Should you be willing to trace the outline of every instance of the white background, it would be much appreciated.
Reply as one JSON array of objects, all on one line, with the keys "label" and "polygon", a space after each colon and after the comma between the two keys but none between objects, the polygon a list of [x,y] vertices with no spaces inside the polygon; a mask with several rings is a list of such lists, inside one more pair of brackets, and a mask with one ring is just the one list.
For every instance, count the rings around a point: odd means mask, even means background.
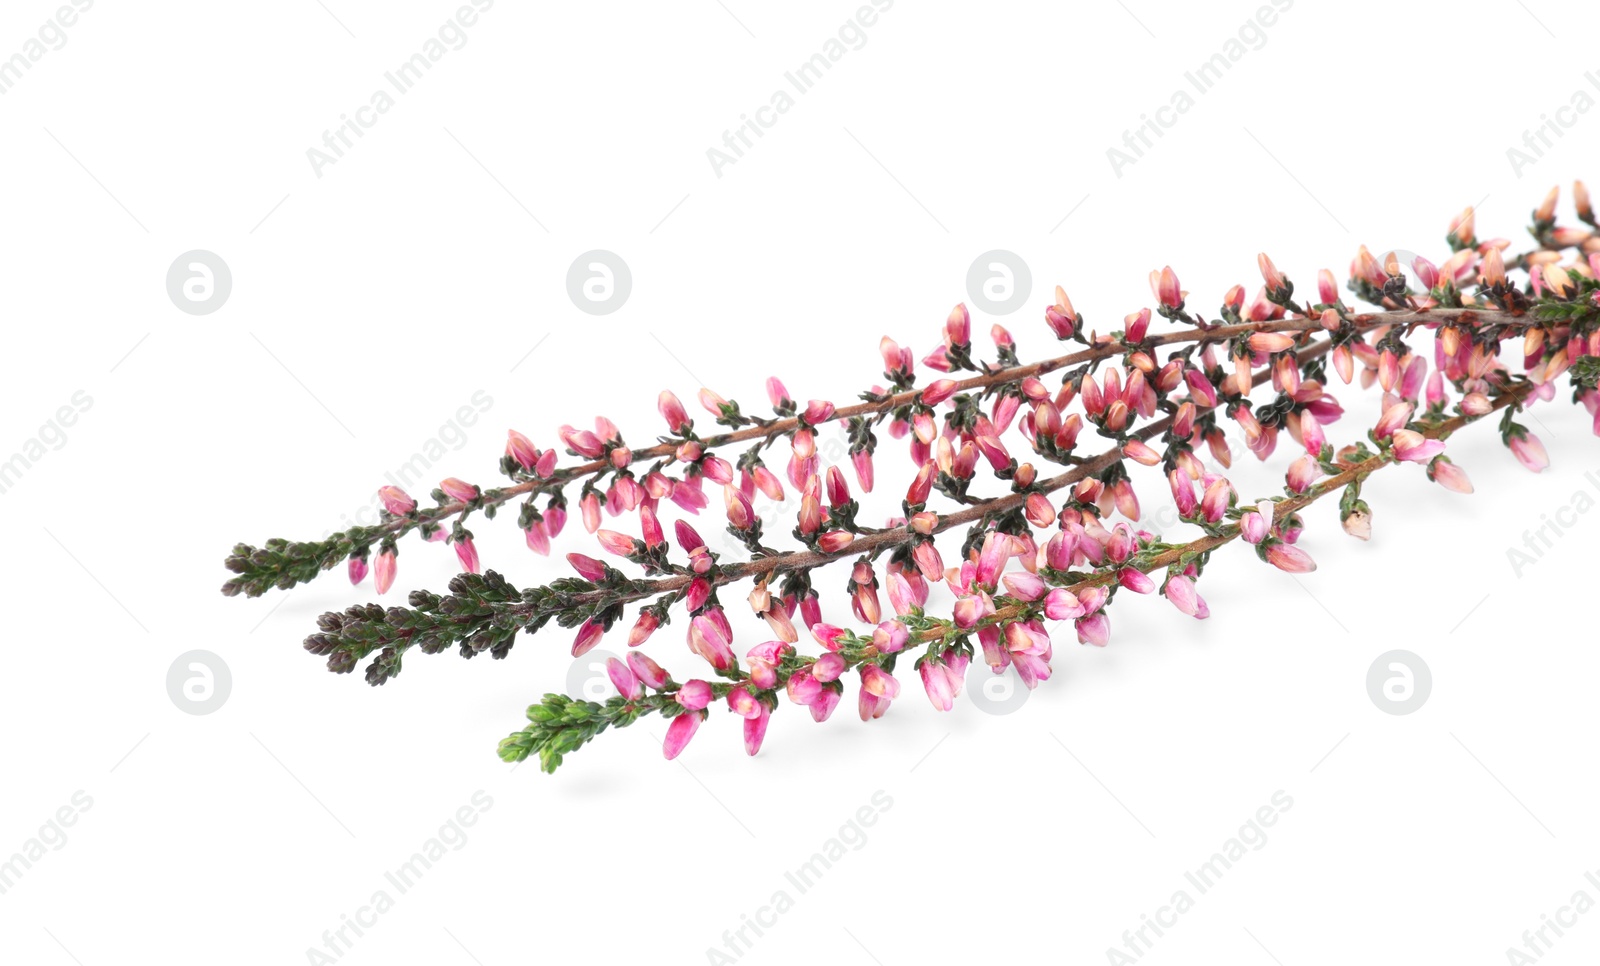
[{"label": "white background", "polygon": [[[802,397],[846,401],[877,378],[881,333],[927,352],[979,252],[1007,248],[1032,266],[1033,294],[1009,324],[1025,359],[1053,351],[1040,315],[1057,282],[1102,331],[1150,300],[1144,274],[1169,262],[1208,314],[1264,248],[1306,290],[1322,266],[1341,276],[1359,243],[1444,257],[1448,217],[1480,202],[1479,234],[1526,240],[1527,213],[1550,185],[1583,176],[1600,140],[1593,111],[1518,177],[1506,150],[1591,82],[1594,6],[1551,0],[1454,6],[1296,2],[1143,159],[1115,174],[1106,153],[1252,17],[1255,3],[898,4],[741,159],[717,176],[705,154],[851,18],[855,3],[520,4],[502,0],[336,164],[315,174],[306,154],[452,16],[452,2],[296,1],[250,10],[203,2],[96,4],[0,100],[7,175],[0,197],[7,331],[0,452],[19,451],[79,389],[93,404],[5,495],[7,639],[0,858],[21,846],[81,789],[94,804],[0,899],[7,962],[298,963],[384,887],[396,903],[339,961],[448,964],[632,960],[696,963],[783,887],[796,900],[742,962],[1099,962],[1160,905],[1280,788],[1294,800],[1267,837],[1143,956],[1167,963],[1499,962],[1600,869],[1593,813],[1592,513],[1519,578],[1506,551],[1600,478],[1588,416],[1559,398],[1529,418],[1555,464],[1539,477],[1520,469],[1483,425],[1450,443],[1479,492],[1458,498],[1405,467],[1372,480],[1375,538],[1361,545],[1340,533],[1331,501],[1312,510],[1303,543],[1322,568],[1296,581],[1229,546],[1200,585],[1214,616],[1196,624],[1159,599],[1122,598],[1105,651],[1058,637],[1055,677],[1013,715],[933,711],[908,667],[896,709],[865,727],[848,701],[824,727],[784,706],[755,760],[719,710],[679,762],[662,762],[655,723],[604,736],[550,777],[499,763],[494,746],[570,668],[565,631],[521,639],[506,662],[418,656],[385,688],[329,674],[298,646],[319,612],[371,598],[335,573],[286,595],[224,600],[222,558],[237,540],[317,538],[372,501],[372,492],[482,389],[493,402],[436,469],[490,485],[508,426],[551,446],[556,426],[608,414],[635,443],[656,435],[655,392],[709,385],[759,411],[769,373]],[[614,250],[632,267],[633,294],[621,311],[596,319],[568,300],[566,269],[588,249]],[[1403,646],[1432,667],[1432,697],[1407,717],[1374,708],[1364,678],[1376,655]],[[227,260],[234,290],[213,315],[178,312],[163,285],[174,258],[200,248]],[[194,648],[226,659],[233,692],[214,714],[186,715],[166,692],[168,665]],[[404,896],[384,880],[480,789],[493,800],[466,838]],[[784,881],[881,788],[894,802],[854,850],[802,896]],[[525,586],[563,574],[502,521],[475,525],[485,562]],[[456,570],[450,551],[411,540],[402,549],[398,592],[443,585]],[[0,11],[0,57],[20,51],[55,7],[19,0]],[[883,441],[874,514],[888,510],[909,478],[903,444]],[[1600,916],[1590,911],[1545,959],[1588,962],[1600,951]],[[1342,388],[1350,415],[1329,432],[1336,443],[1363,437],[1373,400]],[[1268,467],[1236,465],[1240,489],[1265,496],[1281,484],[1282,454]],[[650,643],[654,657],[688,671],[680,623]],[[1138,483],[1152,509],[1165,489],[1148,473]],[[560,548],[593,548],[575,520]],[[739,648],[764,638],[738,615]]]}]

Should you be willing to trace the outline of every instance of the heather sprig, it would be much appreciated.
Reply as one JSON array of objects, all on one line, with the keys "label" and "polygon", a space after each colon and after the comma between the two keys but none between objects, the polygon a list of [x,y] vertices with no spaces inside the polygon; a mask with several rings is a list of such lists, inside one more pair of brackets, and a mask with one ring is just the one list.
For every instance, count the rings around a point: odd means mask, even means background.
[{"label": "heather sprig", "polygon": [[[1409,461],[1450,492],[1471,493],[1469,477],[1445,452],[1447,438],[1467,424],[1498,413],[1501,442],[1531,471],[1549,463],[1542,444],[1515,415],[1554,396],[1561,376],[1600,424],[1600,240],[1588,230],[1557,225],[1553,192],[1533,214],[1534,249],[1508,259],[1506,239],[1478,240],[1471,208],[1450,223],[1444,260],[1413,259],[1414,290],[1395,254],[1356,253],[1345,286],[1374,310],[1347,306],[1330,270],[1300,288],[1263,253],[1256,261],[1263,282],[1252,298],[1235,284],[1211,318],[1198,312],[1170,266],[1149,273],[1155,308],[1138,308],[1105,334],[1087,326],[1061,288],[1043,314],[1046,328],[1074,351],[1024,365],[1009,330],[994,325],[992,362],[974,348],[968,311],[959,305],[942,325],[939,344],[919,362],[931,380],[919,386],[915,353],[886,336],[877,347],[885,379],[850,405],[796,400],[779,379],[767,379],[768,416],[702,388],[697,398],[722,432],[701,436],[677,395],[662,391],[657,407],[668,433],[635,451],[603,416],[592,431],[563,426],[557,436],[574,465],[513,431],[500,467],[509,485],[486,489],[453,477],[441,482],[428,509],[394,486],[382,489],[383,522],[310,542],[236,547],[224,593],[254,595],[307,580],[345,560],[353,583],[372,572],[380,595],[393,585],[398,541],[413,530],[453,545],[464,570],[442,595],[415,590],[404,607],[369,604],[324,615],[305,646],[341,674],[365,662],[368,682],[380,685],[399,673],[411,650],[506,657],[518,635],[556,624],[574,630],[570,653],[581,656],[633,615],[626,642],[637,649],[678,616],[690,653],[710,667],[706,678],[677,681],[639,649],[607,664],[618,695],[604,703],[548,695],[499,749],[506,761],[538,755],[546,772],[604,730],[657,714],[668,721],[664,752],[675,758],[719,702],[742,719],[746,751],[759,750],[772,714],[788,702],[825,721],[854,677],[861,719],[881,717],[901,690],[896,674],[908,660],[936,709],[951,709],[974,660],[1031,688],[1051,677],[1052,623],[1071,621],[1078,642],[1104,647],[1110,640],[1110,605],[1124,594],[1163,596],[1187,617],[1210,615],[1197,587],[1218,548],[1240,538],[1277,569],[1305,573],[1316,565],[1296,544],[1306,522],[1300,511],[1335,493],[1344,532],[1366,540],[1375,516],[1361,489],[1372,472]],[[569,497],[610,564],[577,550],[566,555],[577,576],[522,590],[481,566],[466,520],[522,499],[517,519],[531,550],[548,554],[564,528]],[[1261,461],[1288,439],[1294,449],[1282,494],[1245,504],[1225,473],[1235,456],[1221,426],[1231,419]],[[895,518],[868,523],[851,487],[873,491],[885,450],[878,431],[905,442],[914,470]],[[1160,472],[1179,517],[1203,535],[1177,544],[1139,528],[1142,499],[1133,486],[1148,472]],[[1380,417],[1361,437],[1341,443],[1333,434],[1345,410],[1332,392],[1334,380],[1381,392]],[[721,594],[748,580],[748,604],[772,634],[739,657]],[[662,520],[671,505],[694,517],[716,500],[745,559],[725,560],[687,519]],[[849,565],[843,588],[856,627],[824,621],[817,576],[833,563]],[[785,498],[785,481],[800,498],[788,536],[766,532],[753,500]],[[848,443],[846,460],[824,466],[816,441],[837,422]],[[947,610],[928,601],[939,582],[955,597]],[[963,531],[953,558],[938,536]],[[822,651],[813,658],[798,648],[807,633]],[[1579,184],[1579,219],[1594,224]],[[765,461],[787,455],[782,478]],[[637,522],[606,526],[603,513]],[[1156,315],[1172,328],[1152,332]]]}]

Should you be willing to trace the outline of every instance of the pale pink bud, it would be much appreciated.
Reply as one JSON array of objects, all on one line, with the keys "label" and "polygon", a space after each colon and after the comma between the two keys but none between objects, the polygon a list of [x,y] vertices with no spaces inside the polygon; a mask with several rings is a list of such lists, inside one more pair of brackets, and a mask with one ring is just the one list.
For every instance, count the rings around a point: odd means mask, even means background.
[{"label": "pale pink bud", "polygon": [[416,508],[416,502],[398,486],[383,486],[378,492],[380,498],[386,510],[390,513],[397,516],[407,516]]},{"label": "pale pink bud", "polygon": [[1524,435],[1512,436],[1508,444],[1513,454],[1524,467],[1533,472],[1539,472],[1549,466],[1548,455],[1541,441],[1533,434],[1524,431]]},{"label": "pale pink bud", "polygon": [[480,492],[478,487],[455,478],[448,478],[440,482],[439,487],[447,496],[456,501],[464,503],[473,501],[478,498]]},{"label": "pale pink bud", "polygon": [[526,544],[530,550],[543,556],[548,556],[551,548],[550,536],[545,520],[540,520],[533,523],[524,531]]},{"label": "pale pink bud", "polygon": [[1109,642],[1110,628],[1109,615],[1102,613],[1097,613],[1092,615],[1080,618],[1075,621],[1075,629],[1079,642],[1101,647],[1105,647]]},{"label": "pale pink bud", "polygon": [[1250,335],[1248,341],[1249,346],[1252,351],[1270,354],[1284,351],[1290,349],[1294,344],[1294,339],[1287,334],[1274,332],[1258,332]]},{"label": "pale pink bud", "polygon": [[1321,469],[1315,458],[1308,454],[1300,457],[1292,463],[1286,475],[1287,484],[1290,490],[1297,494],[1305,492],[1322,474]]},{"label": "pale pink bud", "polygon": [[1142,465],[1151,466],[1159,464],[1162,460],[1161,454],[1140,440],[1130,439],[1122,446],[1122,453],[1129,458]]},{"label": "pale pink bud", "polygon": [[373,564],[375,588],[378,594],[385,594],[391,587],[396,577],[397,565],[396,554],[392,551],[381,551],[377,556]]},{"label": "pale pink bud", "polygon": [[835,651],[839,649],[847,632],[843,628],[833,625],[819,622],[811,625],[810,630],[815,640],[824,648],[831,651]]},{"label": "pale pink bud", "polygon": [[1428,439],[1418,432],[1407,429],[1398,429],[1393,434],[1393,452],[1397,459],[1424,464],[1444,451],[1445,445],[1442,441]]},{"label": "pale pink bud", "polygon": [[1259,544],[1267,535],[1268,525],[1266,519],[1261,513],[1252,510],[1243,512],[1240,519],[1240,529],[1241,535],[1246,542],[1252,544]]},{"label": "pale pink bud", "polygon": [[830,554],[840,553],[851,546],[855,538],[854,534],[844,530],[835,530],[822,534],[818,539],[818,547],[822,552]]},{"label": "pale pink bud", "polygon": [[[1264,281],[1265,287],[1270,291],[1277,291],[1285,288],[1286,280],[1282,273],[1277,268],[1269,256],[1264,253],[1258,253],[1258,265]],[[1324,299],[1325,302],[1331,302],[1331,299]]]},{"label": "pale pink bud", "polygon": [[600,529],[596,535],[605,550],[616,555],[626,557],[631,556],[635,551],[635,542],[634,538],[612,530]]},{"label": "pale pink bud", "polygon": [[466,572],[474,574],[480,573],[480,563],[478,553],[471,537],[462,537],[454,540],[454,548],[459,561],[462,567]]},{"label": "pale pink bud", "polygon": [[533,470],[537,464],[540,455],[538,450],[526,436],[514,430],[509,430],[506,454],[511,456],[526,470]]},{"label": "pale pink bud", "polygon": [[1431,479],[1443,486],[1447,489],[1462,494],[1469,494],[1473,492],[1473,487],[1466,473],[1459,467],[1441,456],[1430,463],[1428,472]]},{"label": "pale pink bud", "polygon": [[1168,600],[1181,612],[1192,617],[1197,617],[1200,601],[1192,580],[1188,577],[1180,574],[1172,576],[1166,584],[1165,591]]},{"label": "pale pink bud", "polygon": [[1085,612],[1083,605],[1076,596],[1064,588],[1057,588],[1049,592],[1045,598],[1045,616],[1053,620],[1075,619],[1083,616]]},{"label": "pale pink bud", "polygon": [[1010,594],[1020,600],[1031,602],[1038,599],[1046,593],[1046,585],[1043,579],[1032,573],[1023,572],[1006,574],[1003,578],[1003,582]]},{"label": "pale pink bud", "polygon": [[1309,555],[1297,547],[1285,543],[1275,542],[1266,551],[1266,561],[1283,571],[1294,574],[1308,573],[1316,570],[1316,564]]}]

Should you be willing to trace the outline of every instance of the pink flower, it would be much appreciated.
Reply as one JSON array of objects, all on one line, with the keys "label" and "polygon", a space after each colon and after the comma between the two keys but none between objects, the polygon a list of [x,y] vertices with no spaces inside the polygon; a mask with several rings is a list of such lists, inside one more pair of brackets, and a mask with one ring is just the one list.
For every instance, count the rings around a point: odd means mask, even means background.
[{"label": "pink flower", "polygon": [[550,537],[545,520],[538,520],[530,524],[528,528],[524,531],[526,544],[530,550],[543,556],[548,556],[551,549]]},{"label": "pink flower", "polygon": [[375,588],[379,595],[386,594],[395,580],[397,568],[396,553],[392,550],[384,550],[378,554],[373,564]]},{"label": "pink flower", "polygon": [[748,719],[758,716],[764,708],[751,692],[741,685],[730,690],[726,699],[730,710],[741,717]]},{"label": "pink flower", "polygon": [[1397,459],[1424,464],[1444,451],[1445,445],[1442,441],[1428,439],[1418,432],[1407,429],[1396,429],[1392,436],[1394,454]]},{"label": "pink flower", "polygon": [[368,571],[368,563],[366,558],[361,556],[353,556],[348,559],[347,574],[352,585],[359,585],[366,576]]},{"label": "pink flower", "polygon": [[640,700],[643,696],[643,686],[628,664],[617,658],[613,657],[607,659],[606,665],[608,676],[621,695],[631,701]]},{"label": "pink flower", "polygon": [[683,684],[675,695],[676,702],[688,711],[698,711],[708,706],[713,698],[712,688],[708,682],[700,679],[692,679]]},{"label": "pink flower", "polygon": [[709,614],[694,617],[689,632],[689,643],[691,651],[704,659],[719,671],[726,670],[733,666],[736,660],[730,648],[731,637],[723,627]]},{"label": "pink flower", "polygon": [[1513,454],[1524,467],[1533,472],[1539,472],[1549,466],[1549,459],[1543,444],[1535,435],[1524,430],[1522,435],[1513,435],[1507,443]]},{"label": "pink flower", "polygon": [[538,462],[540,455],[538,450],[526,436],[514,430],[508,430],[508,440],[505,452],[514,459],[526,470],[533,470]]},{"label": "pink flower", "polygon": [[635,542],[634,538],[612,530],[602,529],[597,531],[596,535],[604,549],[613,554],[625,557],[631,556],[635,551]]},{"label": "pink flower", "polygon": [[627,657],[627,665],[639,681],[652,689],[659,690],[664,688],[670,679],[666,672],[655,662],[647,656],[640,652],[630,652]]},{"label": "pink flower", "polygon": [[872,454],[863,448],[851,453],[851,458],[858,482],[864,492],[872,492],[874,478]]},{"label": "pink flower", "polygon": [[[1287,283],[1285,277],[1277,268],[1269,256],[1264,253],[1258,253],[1258,265],[1267,289],[1272,292],[1276,292],[1285,288]],[[1324,297],[1322,301],[1326,304],[1337,300],[1336,290],[1332,297]],[[1324,290],[1323,295],[1327,294]]]},{"label": "pink flower", "polygon": [[818,682],[827,683],[837,680],[846,669],[846,662],[843,656],[833,652],[828,652],[820,656],[812,666],[812,675]]},{"label": "pink flower", "polygon": [[1429,477],[1447,489],[1457,493],[1468,494],[1473,493],[1473,487],[1466,473],[1459,467],[1442,456],[1433,460],[1429,465]]},{"label": "pink flower", "polygon": [[1045,595],[1046,587],[1044,580],[1035,574],[1024,572],[1006,574],[1002,580],[1011,596],[1023,601],[1034,601]]},{"label": "pink flower", "polygon": [[1053,620],[1075,619],[1084,615],[1085,610],[1079,599],[1070,591],[1064,588],[1057,588],[1049,592],[1045,598],[1045,616]]},{"label": "pink flower", "polygon": [[679,715],[672,720],[663,743],[663,752],[666,759],[671,760],[679,756],[697,731],[702,719],[702,713],[698,711],[691,711]]},{"label": "pink flower", "polygon": [[1312,558],[1301,549],[1282,542],[1275,542],[1266,550],[1266,561],[1285,572],[1293,574],[1308,573],[1316,570],[1316,565]]},{"label": "pink flower", "polygon": [[1103,613],[1098,613],[1075,620],[1075,629],[1080,643],[1085,643],[1100,647],[1106,646],[1109,641],[1110,627],[1109,616]]},{"label": "pink flower", "polygon": [[1129,567],[1119,570],[1118,577],[1120,584],[1125,588],[1136,593],[1147,594],[1155,590],[1156,585],[1148,575],[1134,568]]},{"label": "pink flower", "polygon": [[480,563],[478,554],[474,543],[470,536],[463,536],[454,540],[455,552],[462,567],[466,572],[474,574],[480,573]]},{"label": "pink flower", "polygon": [[602,625],[590,619],[581,625],[572,645],[571,656],[576,658],[591,650],[599,644],[604,635],[604,629]]},{"label": "pink flower", "polygon": [[[1179,280],[1169,265],[1158,271],[1153,270],[1150,274],[1150,283],[1153,294],[1164,307],[1175,310],[1180,309],[1183,303]],[[1126,341],[1133,342],[1142,341],[1142,336],[1138,338],[1130,338]]]},{"label": "pink flower", "polygon": [[957,305],[951,312],[947,320],[945,328],[945,338],[948,345],[955,346],[963,346],[970,343],[970,316],[966,307],[963,303]]},{"label": "pink flower", "polygon": [[[1151,311],[1146,307],[1136,312],[1125,316],[1125,323],[1124,342],[1130,344],[1141,343],[1146,337],[1151,319]],[[1181,298],[1177,304],[1169,306],[1174,309],[1181,307]]]},{"label": "pink flower", "polygon": [[770,711],[765,703],[757,703],[757,714],[750,716],[746,716],[743,725],[744,744],[747,755],[752,756],[757,754],[764,740],[770,719]]},{"label": "pink flower", "polygon": [[478,487],[452,477],[441,481],[439,487],[450,499],[463,503],[467,503],[477,499],[480,492]]},{"label": "pink flower", "polygon": [[399,486],[383,486],[378,492],[380,498],[388,512],[397,516],[407,516],[416,509],[416,502]]},{"label": "pink flower", "polygon": [[1203,603],[1196,591],[1192,579],[1182,574],[1171,576],[1166,585],[1165,592],[1168,599],[1178,610],[1191,617],[1201,617],[1200,608]]},{"label": "pink flower", "polygon": [[782,382],[776,377],[769,377],[766,381],[765,385],[770,404],[776,409],[782,408],[786,405],[792,405],[792,397]]},{"label": "pink flower", "polygon": [[921,400],[926,406],[935,406],[949,398],[954,394],[958,387],[957,381],[951,379],[941,379],[931,384],[922,391]]},{"label": "pink flower", "polygon": [[686,411],[680,400],[671,391],[662,391],[658,396],[658,411],[667,424],[670,432],[679,434],[689,427],[690,421]]}]

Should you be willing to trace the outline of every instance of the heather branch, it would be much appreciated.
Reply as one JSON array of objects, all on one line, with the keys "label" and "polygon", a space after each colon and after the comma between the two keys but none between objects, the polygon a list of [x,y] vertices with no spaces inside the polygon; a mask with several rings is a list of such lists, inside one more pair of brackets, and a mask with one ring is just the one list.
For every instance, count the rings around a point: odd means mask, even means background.
[{"label": "heather branch", "polygon": [[[383,512],[384,522],[375,526],[356,526],[318,541],[294,542],[274,537],[260,548],[238,543],[224,564],[237,575],[223,584],[224,595],[260,596],[271,588],[288,589],[355,557],[363,566],[373,545],[392,554],[397,540],[418,529],[426,538],[457,518],[479,510],[491,519],[502,506],[520,497],[551,496],[551,506],[565,508],[564,488],[577,480],[627,472],[629,467],[653,462],[652,470],[673,464],[685,442],[698,444],[703,453],[752,440],[767,444],[780,437],[828,423],[864,419],[878,422],[921,401],[928,389],[910,389],[892,394],[865,393],[863,403],[840,407],[814,422],[801,415],[767,420],[737,415],[737,406],[730,403],[730,421],[755,421],[755,426],[700,438],[689,427],[679,436],[640,450],[630,450],[617,440],[604,457],[554,471],[537,479],[507,455],[501,468],[522,481],[504,487],[481,489],[469,500],[451,500],[441,489],[433,492],[440,505],[428,509],[416,503],[408,513]],[[984,365],[982,374],[954,382],[953,393],[991,393],[1052,372],[1084,365],[1088,372],[1110,359],[1163,346],[1220,344],[1256,333],[1300,333],[1317,330],[1323,325],[1317,316],[1213,325],[1183,313],[1182,320],[1197,323],[1186,329],[1155,335],[1130,343],[1111,336],[1099,337],[1089,348],[1030,364],[1005,367]],[[1408,310],[1369,313],[1340,312],[1347,323],[1346,338],[1389,327],[1404,329],[1450,322],[1508,324],[1515,319],[1510,313],[1487,309],[1438,309],[1428,312]],[[616,465],[617,453],[626,454],[621,466]],[[456,521],[456,536],[466,533]],[[1079,327],[1074,336],[1085,340]]]},{"label": "heather branch", "polygon": [[[550,692],[526,710],[530,724],[499,742],[498,754],[505,762],[518,762],[537,754],[543,771],[553,773],[568,755],[611,727],[626,727],[653,713],[670,720],[686,714],[706,718],[705,708],[687,708],[679,700],[685,686],[667,677],[655,694],[618,695],[601,704]],[[845,633],[833,653],[841,657],[840,674],[872,665],[892,674],[898,659],[916,645],[927,648],[921,662],[942,654],[971,650],[969,638],[988,628],[1045,618],[1043,601],[998,597],[996,610],[967,627],[958,627],[951,621],[925,618],[920,612],[901,617],[907,624],[918,625],[909,645],[888,653],[879,649],[874,637]],[[778,706],[777,691],[786,690],[793,675],[810,673],[816,662],[785,653],[767,683],[736,674],[731,681],[710,683],[706,691],[712,702],[723,701],[741,690],[759,703],[762,723]],[[1377,471],[1400,461],[1390,449],[1351,465],[1300,493],[1275,501],[1271,526],[1275,529],[1290,517],[1326,496],[1362,482]],[[1197,560],[1202,567],[1213,551],[1243,536],[1241,523],[1232,523],[1180,546],[1151,542],[1130,566],[1144,575]],[[1048,574],[1046,584],[1076,594],[1091,588],[1116,585],[1123,567],[1111,566],[1091,574],[1068,572]],[[1442,441],[1467,424],[1485,417],[1462,415],[1430,424],[1420,435]],[[1527,381],[1499,394],[1488,412],[1520,404],[1535,386]]]}]

